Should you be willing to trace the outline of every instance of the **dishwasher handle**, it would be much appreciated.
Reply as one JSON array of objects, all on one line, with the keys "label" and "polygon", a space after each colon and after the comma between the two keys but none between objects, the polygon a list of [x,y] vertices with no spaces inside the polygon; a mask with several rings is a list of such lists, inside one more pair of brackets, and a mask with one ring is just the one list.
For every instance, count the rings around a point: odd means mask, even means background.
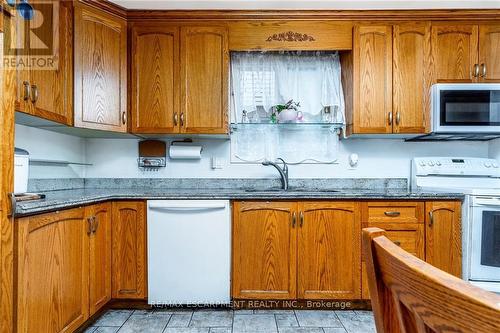
[{"label": "dishwasher handle", "polygon": [[224,209],[228,206],[224,203],[201,203],[191,204],[169,203],[150,203],[148,207],[152,209],[171,210],[177,210],[190,211],[197,210],[218,209]]}]

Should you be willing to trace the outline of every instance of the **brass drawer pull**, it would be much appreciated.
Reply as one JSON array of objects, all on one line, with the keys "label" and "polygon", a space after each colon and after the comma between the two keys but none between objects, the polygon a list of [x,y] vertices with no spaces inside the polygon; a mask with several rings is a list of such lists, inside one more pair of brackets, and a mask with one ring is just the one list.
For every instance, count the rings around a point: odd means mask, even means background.
[{"label": "brass drawer pull", "polygon": [[125,125],[126,125],[127,117],[126,112],[122,112],[122,124]]},{"label": "brass drawer pull", "polygon": [[31,87],[31,99],[32,103],[36,103],[38,99],[38,88],[36,84],[33,84]]},{"label": "brass drawer pull", "polygon": [[396,217],[400,216],[400,212],[396,211],[388,211],[384,212],[385,215],[391,217]]},{"label": "brass drawer pull", "polygon": [[479,66],[478,64],[474,64],[473,77],[478,77],[479,75]]},{"label": "brass drawer pull", "polygon": [[434,223],[433,212],[434,211],[429,211],[429,227],[432,227]]},{"label": "brass drawer pull", "polygon": [[177,112],[175,113],[174,114],[174,119],[173,117],[174,122],[174,126],[177,126],[178,124],[178,116]]},{"label": "brass drawer pull", "polygon": [[389,125],[392,125],[393,123],[393,116],[392,112],[389,112],[388,115],[388,119]]},{"label": "brass drawer pull", "polygon": [[394,244],[398,246],[401,246],[401,242],[399,241],[394,241]]},{"label": "brass drawer pull", "polygon": [[302,211],[301,211],[299,215],[300,223],[300,227],[302,227],[304,223],[304,215]]},{"label": "brass drawer pull", "polygon": [[296,212],[293,212],[292,215],[292,228],[294,228],[296,224]]},{"label": "brass drawer pull", "polygon": [[483,62],[481,65],[481,70],[480,77],[484,78],[484,76],[485,78],[487,73],[486,66]]},{"label": "brass drawer pull", "polygon": [[28,101],[30,99],[31,91],[31,87],[29,82],[28,81],[24,81],[23,84],[23,99],[24,101]]},{"label": "brass drawer pull", "polygon": [[180,117],[180,126],[183,127],[184,127],[184,112],[181,112]]}]

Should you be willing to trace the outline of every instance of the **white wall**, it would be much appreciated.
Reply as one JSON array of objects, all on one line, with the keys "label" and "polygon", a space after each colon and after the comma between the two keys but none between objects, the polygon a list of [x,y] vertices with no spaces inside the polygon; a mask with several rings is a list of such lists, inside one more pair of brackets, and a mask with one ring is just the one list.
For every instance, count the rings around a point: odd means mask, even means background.
[{"label": "white wall", "polygon": [[[409,177],[411,159],[415,156],[455,156],[488,157],[488,143],[455,142],[443,143],[407,143],[402,140],[390,139],[349,139],[341,141],[338,164],[327,165],[309,164],[290,166],[290,178],[318,178],[387,177]],[[226,140],[208,140],[194,141],[204,147],[201,160],[193,161],[173,161],[167,160],[167,167],[157,172],[148,172],[140,171],[137,167],[137,140],[97,139],[87,139],[87,162],[94,164],[87,169],[87,177],[129,177],[202,178],[259,178],[276,177],[276,169],[259,165],[237,164],[230,164],[230,142]],[[360,157],[359,166],[355,169],[351,169],[348,164],[348,155],[356,152]],[[211,156],[224,159],[223,169],[217,170],[211,170]]]},{"label": "white wall", "polygon": [[[30,178],[70,178],[74,177],[105,178],[149,177],[182,178],[262,178],[277,177],[276,170],[256,164],[230,164],[230,140],[217,139],[194,141],[204,147],[201,160],[193,161],[175,161],[167,160],[167,167],[157,172],[146,172],[138,169],[137,162],[138,141],[134,139],[84,139],[20,125],[16,125],[15,146],[28,150],[32,158],[62,160],[92,163],[90,167],[70,166],[31,166]],[[399,139],[348,139],[340,142],[338,164],[327,165],[323,164],[290,165],[290,178],[306,178],[409,177],[410,161],[414,156],[452,156],[491,157],[500,159],[500,140],[487,143],[459,142],[437,143],[407,143]],[[358,168],[353,169],[348,166],[348,155],[356,152],[360,159]],[[223,159],[223,168],[216,170],[211,169],[211,156]]]},{"label": "white wall", "polygon": [[[63,160],[74,162],[85,162],[85,139],[21,125],[15,125],[15,147],[27,150],[29,152],[32,159]],[[64,178],[85,177],[85,167],[77,166],[30,165],[30,178]]]},{"label": "white wall", "polygon": [[494,158],[500,161],[500,139],[496,139],[498,140],[493,140],[489,142],[489,156],[490,158]]}]

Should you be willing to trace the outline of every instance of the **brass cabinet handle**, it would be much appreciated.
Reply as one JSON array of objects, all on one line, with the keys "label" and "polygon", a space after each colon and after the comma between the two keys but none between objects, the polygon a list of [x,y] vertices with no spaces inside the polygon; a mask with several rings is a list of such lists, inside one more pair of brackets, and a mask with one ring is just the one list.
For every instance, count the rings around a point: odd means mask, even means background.
[{"label": "brass cabinet handle", "polygon": [[176,111],[174,114],[173,120],[174,122],[174,126],[177,126],[178,124],[178,115]]},{"label": "brass cabinet handle", "polygon": [[432,227],[434,223],[433,212],[434,211],[429,211],[429,227]]},{"label": "brass cabinet handle", "polygon": [[394,244],[398,246],[401,246],[401,242],[399,241],[394,241]]},{"label": "brass cabinet handle", "polygon": [[30,97],[31,93],[31,87],[29,82],[27,81],[23,81],[23,99],[24,101],[28,101]]},{"label": "brass cabinet handle", "polygon": [[294,228],[296,224],[296,212],[293,212],[292,215],[292,228]]},{"label": "brass cabinet handle", "polygon": [[478,77],[479,75],[479,66],[478,64],[474,64],[473,75],[474,77]]},{"label": "brass cabinet handle", "polygon": [[390,113],[389,111],[388,116],[389,125],[392,125],[393,123],[393,115],[391,111]]},{"label": "brass cabinet handle", "polygon": [[38,88],[36,84],[32,84],[34,85],[31,85],[31,99],[32,103],[36,103],[38,99]]},{"label": "brass cabinet handle", "polygon": [[396,115],[396,125],[399,125],[400,123],[400,117],[401,119],[400,114],[400,112],[397,112]]},{"label": "brass cabinet handle", "polygon": [[90,235],[92,233],[93,225],[93,217],[89,217],[88,219],[87,217],[87,235]]},{"label": "brass cabinet handle", "polygon": [[396,211],[388,211],[384,212],[385,215],[391,217],[396,217],[400,216],[400,212]]},{"label": "brass cabinet handle", "polygon": [[125,125],[127,120],[126,112],[122,112],[122,124]]},{"label": "brass cabinet handle", "polygon": [[99,223],[99,222],[96,216],[94,216],[93,219],[93,228],[92,232],[95,233],[97,230]]},{"label": "brass cabinet handle", "polygon": [[302,211],[299,213],[300,227],[302,227],[304,223],[304,214]]},{"label": "brass cabinet handle", "polygon": [[486,71],[486,66],[483,62],[481,65],[481,70],[480,77],[484,77],[482,78],[486,77],[487,69]]},{"label": "brass cabinet handle", "polygon": [[181,112],[180,117],[180,126],[183,127],[184,127],[184,112]]}]

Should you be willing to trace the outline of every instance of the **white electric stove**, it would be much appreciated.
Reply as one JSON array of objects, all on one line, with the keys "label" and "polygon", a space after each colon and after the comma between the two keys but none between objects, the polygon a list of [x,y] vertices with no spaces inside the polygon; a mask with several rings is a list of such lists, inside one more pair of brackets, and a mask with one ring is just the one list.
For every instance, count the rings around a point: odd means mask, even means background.
[{"label": "white electric stove", "polygon": [[500,293],[500,169],[498,161],[493,159],[460,157],[456,158],[444,157],[420,157],[413,159],[411,169],[411,187],[413,191],[434,192],[448,192],[465,194],[465,200],[462,207],[462,225],[463,259],[462,263],[463,279],[487,290]]}]

